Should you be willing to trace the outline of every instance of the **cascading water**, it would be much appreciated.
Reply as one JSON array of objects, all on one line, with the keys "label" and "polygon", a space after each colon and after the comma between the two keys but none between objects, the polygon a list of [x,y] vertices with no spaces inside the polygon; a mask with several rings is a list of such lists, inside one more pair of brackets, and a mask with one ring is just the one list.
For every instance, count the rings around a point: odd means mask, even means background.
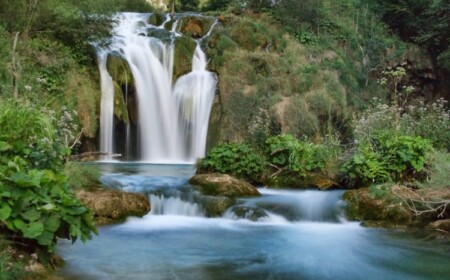
[{"label": "cascading water", "polygon": [[126,60],[133,76],[137,102],[139,159],[146,162],[157,163],[193,163],[198,158],[204,156],[206,143],[208,122],[217,82],[216,75],[206,70],[207,64],[206,56],[200,46],[202,38],[196,41],[197,45],[192,60],[192,71],[180,77],[172,88],[175,38],[182,35],[176,31],[178,20],[172,23],[170,38],[161,39],[148,36],[150,30],[165,30],[164,26],[171,18],[167,14],[163,23],[159,27],[147,23],[150,14],[124,13],[117,16],[118,23],[114,30],[114,36],[111,43],[108,47],[99,50],[99,65],[101,77],[102,96],[101,115],[101,151],[112,154],[116,152],[113,145],[114,133],[113,115],[114,111],[114,93],[114,82],[107,71],[106,62],[110,53]]}]

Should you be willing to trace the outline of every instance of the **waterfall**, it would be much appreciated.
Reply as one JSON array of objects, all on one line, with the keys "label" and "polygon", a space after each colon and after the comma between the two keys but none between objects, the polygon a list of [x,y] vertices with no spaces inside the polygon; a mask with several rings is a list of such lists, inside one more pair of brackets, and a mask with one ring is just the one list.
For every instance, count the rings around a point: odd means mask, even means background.
[{"label": "waterfall", "polygon": [[156,195],[152,194],[150,197],[150,203],[152,207],[150,214],[153,215],[169,215],[186,216],[203,217],[204,214],[201,208],[198,204],[192,202],[188,202],[184,201],[177,197],[166,197],[162,195]]},{"label": "waterfall", "polygon": [[[205,151],[208,122],[216,87],[217,81],[215,74],[207,71],[207,58],[200,45],[201,39],[196,41],[197,46],[192,59],[192,71],[182,76],[172,86],[174,60],[175,38],[182,35],[176,31],[179,20],[173,21],[171,31],[164,30],[164,25],[172,19],[167,14],[163,23],[159,27],[147,23],[150,14],[123,13],[116,16],[117,24],[113,31],[114,35],[111,42],[107,47],[99,49],[99,66],[101,77],[102,98],[101,105],[101,151],[109,153],[118,153],[114,149],[114,125],[113,121],[114,107],[114,94],[122,94],[114,91],[114,82],[106,69],[108,54],[119,56],[127,62],[133,76],[134,82],[135,94],[137,101],[137,144],[139,152],[139,160],[152,163],[194,163],[198,157],[204,157]],[[148,34],[155,30],[170,34],[170,38],[163,39],[152,37]]]}]

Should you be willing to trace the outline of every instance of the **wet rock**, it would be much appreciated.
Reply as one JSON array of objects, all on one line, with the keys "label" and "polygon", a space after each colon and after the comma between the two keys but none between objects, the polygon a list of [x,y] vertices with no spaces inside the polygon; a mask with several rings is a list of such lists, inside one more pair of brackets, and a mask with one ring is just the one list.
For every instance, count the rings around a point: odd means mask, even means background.
[{"label": "wet rock", "polygon": [[192,70],[192,58],[196,47],[196,43],[190,38],[184,37],[178,37],[175,39],[174,60],[178,62],[174,64],[173,76],[174,82],[181,76],[188,73]]},{"label": "wet rock", "polygon": [[156,28],[151,28],[153,29],[148,29],[147,34],[148,37],[151,37],[158,38],[163,41],[166,42],[170,42],[171,40],[171,36],[172,36],[170,32],[164,29]]},{"label": "wet rock", "polygon": [[151,15],[148,20],[148,23],[155,26],[160,26],[165,20],[165,16],[163,14],[159,13],[155,13]]},{"label": "wet rock", "polygon": [[365,225],[370,226],[375,226],[378,224],[381,226],[389,224],[390,228],[395,227],[397,225],[408,225],[412,223],[414,219],[414,214],[399,201],[390,196],[389,193],[382,196],[373,195],[368,188],[362,188],[360,189],[346,191],[343,197],[347,204],[347,217],[351,220],[365,221]]},{"label": "wet rock", "polygon": [[113,80],[117,82],[119,85],[124,84],[134,84],[133,80],[133,76],[130,68],[128,62],[124,59],[117,55],[109,55],[107,59],[107,69]]},{"label": "wet rock", "polygon": [[91,191],[82,190],[77,192],[76,195],[79,200],[89,208],[93,210],[97,225],[98,224],[106,224],[120,221],[129,216],[142,216],[146,214],[150,211],[150,205],[146,196],[142,194],[121,192],[121,191],[110,189],[100,189]]},{"label": "wet rock", "polygon": [[303,177],[299,176],[295,176],[290,174],[286,175],[287,174],[280,174],[274,177],[267,178],[264,182],[264,185],[275,187],[285,187],[303,189],[308,189],[313,188],[323,190],[327,190],[336,189],[341,187],[326,175],[317,173],[318,174],[311,173]]},{"label": "wet rock", "polygon": [[231,209],[231,213],[235,219],[236,218],[245,219],[253,221],[257,221],[261,218],[268,217],[267,213],[262,209],[257,207],[246,206],[242,205],[237,205],[239,206],[236,206]]},{"label": "wet rock", "polygon": [[197,39],[202,37],[205,36],[211,27],[215,19],[207,17],[198,17],[192,16],[194,17],[186,17],[182,19],[181,20],[180,27],[180,31],[186,36]]},{"label": "wet rock", "polygon": [[235,203],[234,199],[228,198],[229,197],[217,196],[204,196],[199,200],[201,200],[200,202],[204,210],[207,217],[221,217],[229,207],[230,207]]},{"label": "wet rock", "polygon": [[188,182],[193,185],[197,185],[200,192],[204,195],[223,196],[231,198],[239,197],[252,196],[259,196],[260,194],[256,188],[250,184],[242,180],[237,179],[225,174],[211,173],[213,174],[201,174],[193,176]]}]

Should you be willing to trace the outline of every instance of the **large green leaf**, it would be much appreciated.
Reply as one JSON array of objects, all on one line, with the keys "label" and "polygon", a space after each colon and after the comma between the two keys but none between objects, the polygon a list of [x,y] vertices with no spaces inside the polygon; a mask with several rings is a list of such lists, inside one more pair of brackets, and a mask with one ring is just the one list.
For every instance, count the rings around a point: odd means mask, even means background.
[{"label": "large green leaf", "polygon": [[12,210],[10,206],[4,202],[2,202],[0,208],[0,220],[6,221],[4,220],[6,220],[10,217]]},{"label": "large green leaf", "polygon": [[24,237],[33,239],[37,237],[43,233],[44,229],[44,225],[42,222],[38,221],[39,222],[34,222],[29,224],[27,227],[22,229],[22,230]]},{"label": "large green leaf", "polygon": [[14,173],[10,178],[9,176],[9,180],[17,184],[18,186],[23,187],[39,187],[40,185],[42,173],[36,170],[32,170],[27,174],[22,172],[18,172]]},{"label": "large green leaf", "polygon": [[36,238],[39,244],[42,245],[47,246],[52,245],[54,238],[54,233],[46,230],[43,233]]},{"label": "large green leaf", "polygon": [[61,216],[59,214],[55,213],[51,215],[44,220],[44,224],[45,230],[52,232],[54,232],[59,228],[61,220]]},{"label": "large green leaf", "polygon": [[37,221],[41,216],[41,212],[39,211],[35,208],[32,208],[28,210],[21,214],[22,217],[31,222]]}]

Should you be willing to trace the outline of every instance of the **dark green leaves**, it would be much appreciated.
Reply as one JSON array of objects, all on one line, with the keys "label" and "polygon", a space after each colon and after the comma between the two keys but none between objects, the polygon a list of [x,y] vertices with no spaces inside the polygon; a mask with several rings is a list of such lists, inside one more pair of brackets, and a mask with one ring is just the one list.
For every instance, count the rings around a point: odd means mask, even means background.
[{"label": "dark green leaves", "polygon": [[201,168],[210,171],[215,172],[232,174],[238,177],[250,179],[250,180],[255,179],[263,170],[266,164],[265,159],[254,151],[251,147],[246,144],[225,144],[214,147],[202,161],[201,164]]}]

